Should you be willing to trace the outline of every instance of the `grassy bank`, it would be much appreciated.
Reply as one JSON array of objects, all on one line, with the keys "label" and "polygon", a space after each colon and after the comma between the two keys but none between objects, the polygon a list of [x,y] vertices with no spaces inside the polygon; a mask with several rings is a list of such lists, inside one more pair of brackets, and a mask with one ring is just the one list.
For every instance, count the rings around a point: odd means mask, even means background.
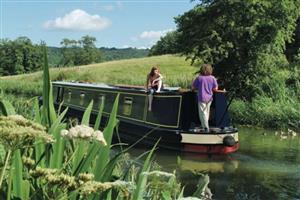
[{"label": "grassy bank", "polygon": [[[279,71],[271,77],[261,81],[259,88],[259,95],[250,102],[237,99],[234,100],[230,108],[235,122],[242,124],[249,124],[258,126],[280,128],[284,129],[289,127],[295,129],[300,130],[300,89],[298,77],[299,77],[299,71],[296,66],[294,70],[283,70]],[[144,85],[146,75],[150,70],[154,64],[159,66],[164,77],[165,84],[172,86],[179,86],[183,88],[189,88],[194,77],[194,73],[198,68],[189,64],[183,57],[168,55],[143,58],[123,60],[109,62],[69,68],[56,68],[50,70],[51,80],[62,80],[92,82],[102,82],[110,84],[121,84]],[[24,99],[15,99],[10,95],[9,97],[17,108],[21,113],[26,112],[26,116],[31,113],[24,106],[30,103],[30,98],[41,95],[42,89],[42,72],[35,72],[37,73],[16,76],[4,77],[0,78],[0,88],[7,94],[11,94],[20,96]],[[225,88],[229,91],[235,89],[233,84],[232,88]],[[22,103],[25,98],[25,103]]]},{"label": "grassy bank", "polygon": [[[174,86],[189,87],[194,76],[193,73],[198,70],[196,67],[190,66],[188,62],[182,57],[167,55],[164,56],[159,56],[144,58],[123,60],[89,65],[76,67],[64,68],[53,68],[50,70],[51,80],[55,81],[56,80],[81,81],[88,82],[101,82],[111,84],[121,84],[144,85],[146,80],[146,75],[154,64],[159,66],[164,77],[165,85]],[[36,95],[40,95],[42,90],[42,73],[40,72],[29,74],[16,76],[2,77],[0,81],[1,88],[6,92],[17,94]]]},{"label": "grassy bank", "polygon": [[290,128],[296,130],[300,130],[300,71],[299,67],[295,66],[296,67],[289,70],[281,70],[273,73],[271,77],[263,79],[259,86],[260,94],[253,98],[252,101],[244,101],[240,99],[234,100],[231,109],[233,115],[236,122],[240,124],[248,124],[258,126],[268,127],[275,128],[280,128],[284,130]]}]

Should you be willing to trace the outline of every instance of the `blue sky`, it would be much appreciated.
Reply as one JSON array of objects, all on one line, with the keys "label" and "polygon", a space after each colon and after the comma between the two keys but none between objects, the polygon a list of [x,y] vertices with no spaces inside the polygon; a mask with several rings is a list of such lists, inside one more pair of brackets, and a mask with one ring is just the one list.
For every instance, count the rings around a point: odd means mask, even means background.
[{"label": "blue sky", "polygon": [[73,39],[77,40],[86,35],[94,36],[97,40],[96,47],[114,47],[123,48],[127,47],[146,48],[150,47],[163,35],[177,27],[174,21],[174,17],[184,13],[194,7],[197,2],[190,2],[190,0],[148,0],[102,1],[97,1],[47,0],[43,1],[31,0],[1,0],[1,38],[15,39],[20,36],[28,36],[34,43],[38,43],[42,40],[46,42],[49,46],[59,46],[63,38]]}]

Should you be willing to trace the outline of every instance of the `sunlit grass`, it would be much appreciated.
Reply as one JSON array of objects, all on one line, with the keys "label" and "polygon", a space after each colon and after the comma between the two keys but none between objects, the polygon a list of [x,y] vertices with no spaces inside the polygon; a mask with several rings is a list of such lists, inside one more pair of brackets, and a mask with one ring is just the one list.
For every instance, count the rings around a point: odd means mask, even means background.
[{"label": "sunlit grass", "polygon": [[[189,61],[186,61],[184,57],[169,55],[165,55],[163,56],[157,56],[144,58],[115,61],[89,65],[66,68],[54,68],[50,69],[51,80],[79,81],[86,82],[114,84],[144,85],[146,81],[146,76],[149,72],[152,66],[156,65],[159,66],[160,70],[164,77],[164,84],[171,86],[179,86],[185,88],[190,87],[190,85],[198,68],[190,65]],[[7,92],[17,94],[36,95],[40,95],[42,91],[42,72],[34,72],[36,73],[15,76],[3,77],[0,80],[0,87]]]}]

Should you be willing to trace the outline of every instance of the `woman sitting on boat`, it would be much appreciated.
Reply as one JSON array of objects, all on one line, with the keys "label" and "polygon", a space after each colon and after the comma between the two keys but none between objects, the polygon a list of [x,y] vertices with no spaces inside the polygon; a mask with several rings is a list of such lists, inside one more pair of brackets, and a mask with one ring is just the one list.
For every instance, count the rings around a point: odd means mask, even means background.
[{"label": "woman sitting on boat", "polygon": [[163,87],[162,80],[163,76],[161,75],[158,67],[152,67],[151,71],[150,72],[147,76],[146,85],[146,91],[150,94],[148,95],[149,105],[148,110],[150,111],[152,110],[152,106],[153,94],[156,93],[154,92],[159,93]]}]

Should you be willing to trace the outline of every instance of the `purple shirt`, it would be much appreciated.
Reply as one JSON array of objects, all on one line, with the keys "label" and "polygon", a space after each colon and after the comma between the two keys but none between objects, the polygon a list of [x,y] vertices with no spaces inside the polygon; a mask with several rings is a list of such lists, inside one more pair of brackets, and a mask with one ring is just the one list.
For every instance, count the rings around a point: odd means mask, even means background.
[{"label": "purple shirt", "polygon": [[198,101],[201,102],[208,102],[212,100],[213,96],[213,89],[216,89],[218,86],[216,79],[214,76],[210,75],[207,76],[199,75],[194,81],[192,86],[198,90]]}]

